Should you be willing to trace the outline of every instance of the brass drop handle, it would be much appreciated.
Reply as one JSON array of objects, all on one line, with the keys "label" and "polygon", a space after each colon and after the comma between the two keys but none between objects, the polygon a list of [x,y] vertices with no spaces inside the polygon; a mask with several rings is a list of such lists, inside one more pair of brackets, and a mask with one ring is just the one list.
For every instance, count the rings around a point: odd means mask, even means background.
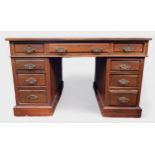
[{"label": "brass drop handle", "polygon": [[103,51],[103,49],[101,48],[93,48],[91,51],[94,53],[99,53]]},{"label": "brass drop handle", "polygon": [[31,54],[35,52],[35,49],[32,47],[27,47],[23,50],[28,54]]},{"label": "brass drop handle", "polygon": [[35,78],[31,78],[25,81],[28,85],[33,85],[37,83],[37,80]]},{"label": "brass drop handle", "polygon": [[61,54],[63,53],[66,53],[68,51],[66,49],[62,48],[58,48],[57,47],[56,52]]},{"label": "brass drop handle", "polygon": [[126,79],[122,79],[118,80],[119,84],[124,85],[130,84],[129,83],[130,81]]},{"label": "brass drop handle", "polygon": [[129,98],[122,96],[124,97],[120,97],[119,96],[118,101],[122,103],[127,103],[131,100]]},{"label": "brass drop handle", "polygon": [[127,46],[123,48],[123,51],[127,53],[128,52],[132,52],[134,50],[132,46],[131,45],[127,45]]},{"label": "brass drop handle", "polygon": [[126,64],[122,64],[121,63],[120,68],[124,70],[128,70],[132,67],[130,65]]},{"label": "brass drop handle", "polygon": [[24,65],[25,69],[31,70],[35,69],[36,65],[35,65],[31,63],[27,64]]},{"label": "brass drop handle", "polygon": [[30,100],[37,100],[38,98],[38,96],[34,95],[31,95],[27,96],[27,99]]}]

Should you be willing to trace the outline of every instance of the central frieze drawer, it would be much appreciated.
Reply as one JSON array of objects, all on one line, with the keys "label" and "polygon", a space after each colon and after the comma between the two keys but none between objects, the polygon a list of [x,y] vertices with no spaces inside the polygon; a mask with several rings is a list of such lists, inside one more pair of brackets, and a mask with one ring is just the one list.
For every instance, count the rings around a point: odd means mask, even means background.
[{"label": "central frieze drawer", "polygon": [[46,52],[57,53],[76,53],[80,52],[91,53],[95,53],[95,54],[97,53],[110,52],[112,51],[112,47],[110,43],[82,43],[84,44],[76,43],[70,43],[66,44],[46,44],[45,46]]}]

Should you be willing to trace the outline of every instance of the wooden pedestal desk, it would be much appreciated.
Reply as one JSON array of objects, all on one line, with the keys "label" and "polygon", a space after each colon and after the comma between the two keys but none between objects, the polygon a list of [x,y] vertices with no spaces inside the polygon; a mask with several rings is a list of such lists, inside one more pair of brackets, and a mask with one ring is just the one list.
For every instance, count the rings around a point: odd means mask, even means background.
[{"label": "wooden pedestal desk", "polygon": [[63,57],[96,57],[96,67],[94,84],[93,85],[102,115],[109,117],[141,117],[142,110],[139,105],[144,62],[144,60],[147,55],[149,38],[7,38],[6,40],[10,42],[11,56],[15,89],[16,99],[16,104],[14,111],[15,116],[47,116],[53,114],[60,97],[63,88],[62,69],[62,61]]}]

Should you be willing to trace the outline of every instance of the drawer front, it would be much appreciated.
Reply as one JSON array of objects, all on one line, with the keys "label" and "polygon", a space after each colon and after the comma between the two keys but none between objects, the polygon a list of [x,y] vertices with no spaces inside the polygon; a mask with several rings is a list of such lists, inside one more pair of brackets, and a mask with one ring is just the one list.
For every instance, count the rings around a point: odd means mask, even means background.
[{"label": "drawer front", "polygon": [[135,70],[139,70],[140,62],[138,61],[112,61],[111,64],[111,70],[114,71],[128,71],[129,70],[130,71]]},{"label": "drawer front", "polygon": [[44,72],[45,66],[45,61],[43,60],[15,60],[15,66],[18,74],[19,73],[38,73],[42,72],[40,73]]},{"label": "drawer front", "polygon": [[129,53],[133,53],[131,52],[135,53],[133,52],[139,53],[143,52],[144,46],[144,44],[131,44],[121,43],[117,43],[115,44],[114,45],[114,52],[118,52]]},{"label": "drawer front", "polygon": [[136,87],[138,83],[138,75],[111,75],[110,80],[110,86],[113,87]]},{"label": "drawer front", "polygon": [[123,106],[121,107],[130,106],[137,106],[137,93],[136,89],[135,91],[127,91],[123,90],[125,91],[111,91],[109,97],[109,106]]},{"label": "drawer front", "polygon": [[45,74],[18,74],[17,77],[17,85],[20,86],[45,86]]},{"label": "drawer front", "polygon": [[24,54],[28,55],[35,54],[40,54],[44,52],[44,48],[42,44],[16,44],[15,43],[14,48],[15,53],[20,54]]},{"label": "drawer front", "polygon": [[81,53],[79,52],[83,53],[81,52],[90,53],[95,53],[95,54],[97,53],[110,52],[112,48],[111,47],[109,43],[99,43],[101,44],[97,43],[99,44],[95,43],[96,44],[92,43],[91,44],[87,43],[83,44],[71,43],[73,44],[69,43],[71,44],[46,44],[46,48],[47,52],[58,53],[79,53],[77,52]]},{"label": "drawer front", "polygon": [[31,103],[46,103],[47,101],[47,94],[45,90],[19,90],[19,104],[23,104],[26,103],[24,104]]}]

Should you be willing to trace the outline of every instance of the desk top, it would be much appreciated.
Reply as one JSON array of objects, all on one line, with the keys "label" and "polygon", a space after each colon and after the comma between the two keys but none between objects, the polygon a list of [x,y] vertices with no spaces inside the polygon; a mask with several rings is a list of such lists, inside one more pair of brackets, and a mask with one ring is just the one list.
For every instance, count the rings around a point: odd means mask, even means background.
[{"label": "desk top", "polygon": [[152,40],[152,38],[6,38],[6,41],[147,41]]}]

